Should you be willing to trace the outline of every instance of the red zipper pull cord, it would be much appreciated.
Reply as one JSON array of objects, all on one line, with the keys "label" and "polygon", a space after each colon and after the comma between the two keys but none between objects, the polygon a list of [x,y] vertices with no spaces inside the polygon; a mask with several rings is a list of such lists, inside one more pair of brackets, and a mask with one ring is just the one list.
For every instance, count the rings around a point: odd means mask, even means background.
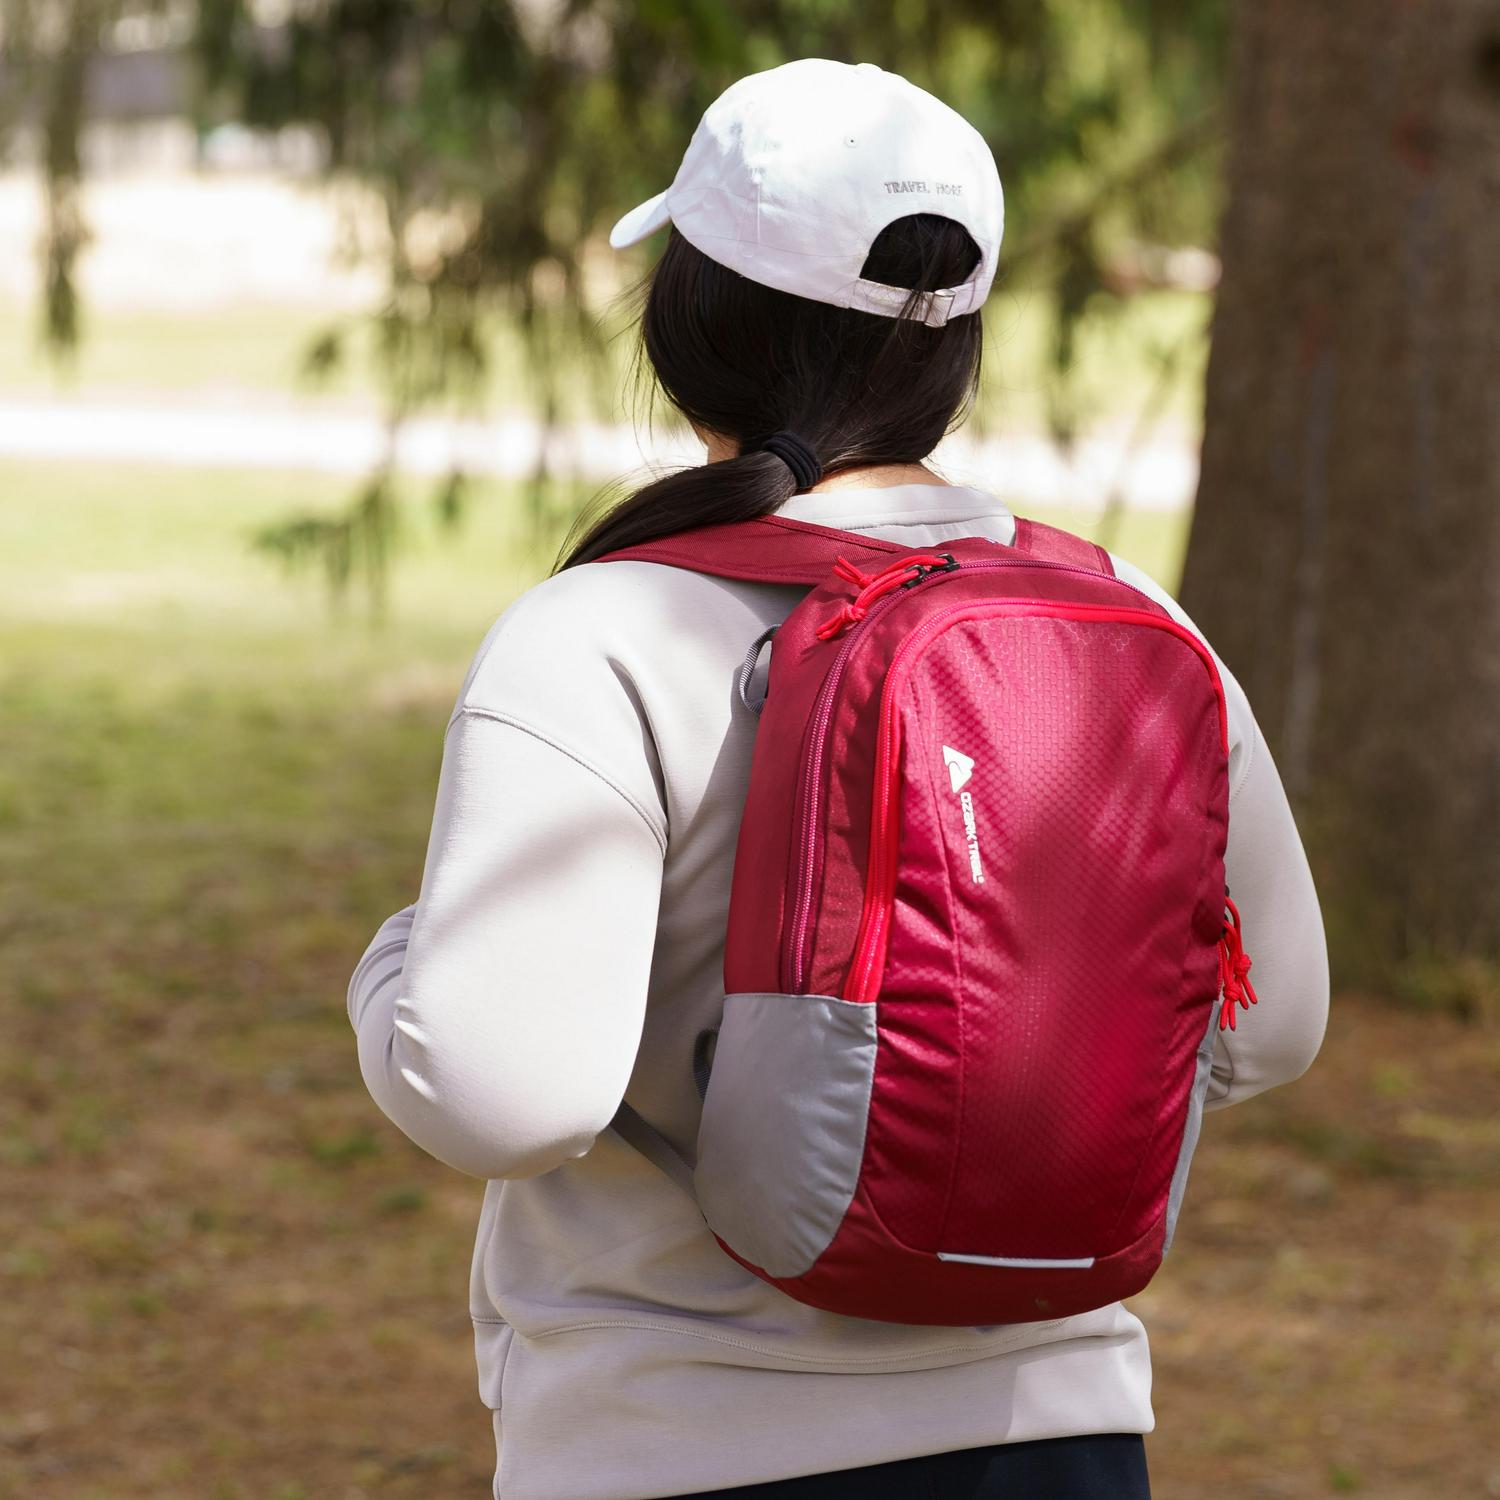
[{"label": "red zipper pull cord", "polygon": [[836,560],[833,570],[834,576],[862,588],[871,583],[876,574],[866,574],[848,559],[840,555]]},{"label": "red zipper pull cord", "polygon": [[1219,965],[1222,1000],[1219,1029],[1236,1029],[1236,1006],[1247,1009],[1259,1001],[1248,976],[1253,963],[1243,947],[1240,913],[1226,892],[1226,912],[1223,931],[1219,944]]},{"label": "red zipper pull cord", "polygon": [[913,554],[873,574],[865,574],[843,557],[838,557],[833,572],[840,579],[857,585],[860,591],[853,600],[844,602],[837,611],[820,625],[816,632],[818,638],[826,641],[836,639],[852,626],[864,619],[870,607],[880,598],[907,583],[921,577],[927,569],[948,566],[952,559],[942,554]]}]

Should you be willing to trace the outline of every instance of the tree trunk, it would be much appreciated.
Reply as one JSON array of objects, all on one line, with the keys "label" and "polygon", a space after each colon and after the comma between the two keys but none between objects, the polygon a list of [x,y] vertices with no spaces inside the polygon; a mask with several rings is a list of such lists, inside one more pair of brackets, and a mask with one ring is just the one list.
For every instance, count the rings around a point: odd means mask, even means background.
[{"label": "tree trunk", "polygon": [[1339,976],[1348,983],[1447,971],[1460,958],[1480,973],[1500,955],[1500,0],[1240,0],[1232,90],[1229,198],[1222,236],[1223,269],[1208,376],[1202,477],[1186,566],[1184,602],[1244,684],[1280,764],[1314,860]]}]

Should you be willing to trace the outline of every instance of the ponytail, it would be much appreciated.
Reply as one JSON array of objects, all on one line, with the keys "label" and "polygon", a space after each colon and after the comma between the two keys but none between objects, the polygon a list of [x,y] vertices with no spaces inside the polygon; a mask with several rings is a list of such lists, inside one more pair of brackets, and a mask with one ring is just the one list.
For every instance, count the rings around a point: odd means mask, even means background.
[{"label": "ponytail", "polygon": [[610,552],[700,526],[747,520],[773,513],[797,491],[797,481],[784,461],[769,452],[759,451],[671,473],[644,486],[597,521],[571,549],[561,567],[566,568],[594,560]]}]

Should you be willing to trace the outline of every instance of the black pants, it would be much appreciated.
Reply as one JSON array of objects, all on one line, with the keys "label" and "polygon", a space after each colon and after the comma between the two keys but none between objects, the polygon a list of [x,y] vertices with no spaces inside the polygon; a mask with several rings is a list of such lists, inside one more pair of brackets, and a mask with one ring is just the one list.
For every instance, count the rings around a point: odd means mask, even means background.
[{"label": "black pants", "polygon": [[681,1497],[685,1500],[708,1500],[711,1494],[728,1500],[1151,1500],[1143,1438],[1133,1433],[1060,1438],[987,1447]]}]

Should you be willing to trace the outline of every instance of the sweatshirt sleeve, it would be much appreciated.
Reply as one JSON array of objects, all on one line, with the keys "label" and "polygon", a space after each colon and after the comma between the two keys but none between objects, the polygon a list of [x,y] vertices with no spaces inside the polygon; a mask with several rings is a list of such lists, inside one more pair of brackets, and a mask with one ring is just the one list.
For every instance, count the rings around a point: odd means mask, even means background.
[{"label": "sweatshirt sleeve", "polygon": [[[1329,974],[1323,921],[1309,866],[1278,771],[1241,686],[1215,653],[1225,692],[1230,732],[1230,817],[1225,861],[1227,883],[1241,915],[1245,948],[1253,963],[1251,981],[1259,997],[1256,1006],[1239,1012],[1237,1029],[1217,1034],[1207,1104],[1209,1109],[1230,1105],[1300,1076],[1310,1065],[1322,1044],[1329,1004]],[[1115,558],[1116,574],[1167,608],[1174,618],[1203,639],[1196,626],[1171,596],[1133,564]]]},{"label": "sweatshirt sleeve", "polygon": [[[570,642],[553,639],[551,692],[528,680],[528,610],[493,630],[469,675],[446,734],[437,798],[419,899],[383,924],[352,976],[347,998],[363,1077],[378,1106],[415,1143],[450,1166],[482,1178],[527,1178],[585,1153],[620,1105],[635,1060],[644,1014],[665,848],[665,821],[653,784],[639,710],[605,659],[596,683],[569,682]],[[581,691],[597,728],[586,755],[569,714]],[[562,722],[530,723],[524,709]]]}]

